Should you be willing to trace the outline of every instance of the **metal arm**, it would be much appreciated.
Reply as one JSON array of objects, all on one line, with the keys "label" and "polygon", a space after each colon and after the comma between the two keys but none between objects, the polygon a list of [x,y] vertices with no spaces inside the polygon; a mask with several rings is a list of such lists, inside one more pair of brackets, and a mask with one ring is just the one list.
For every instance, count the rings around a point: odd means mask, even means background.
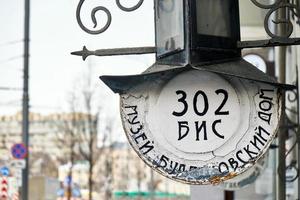
[{"label": "metal arm", "polygon": [[82,60],[86,60],[87,57],[91,55],[98,56],[110,56],[127,55],[146,54],[156,53],[156,48],[154,47],[142,47],[124,48],[105,49],[101,49],[93,51],[88,50],[84,45],[83,50],[79,51],[72,52],[71,54],[73,55],[82,56]]}]

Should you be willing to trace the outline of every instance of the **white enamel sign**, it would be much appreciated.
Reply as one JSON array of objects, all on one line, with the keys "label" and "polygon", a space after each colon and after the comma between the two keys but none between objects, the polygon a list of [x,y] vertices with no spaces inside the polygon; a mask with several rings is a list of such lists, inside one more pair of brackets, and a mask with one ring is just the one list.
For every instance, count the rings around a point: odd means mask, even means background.
[{"label": "white enamel sign", "polygon": [[271,85],[233,77],[219,75],[211,72],[196,70],[190,70],[172,77],[164,76],[159,80],[153,81],[145,81],[121,96],[121,115],[124,128],[129,141],[132,146],[141,158],[150,166],[163,175],[172,179],[191,184],[216,184],[233,177],[252,167],[255,163],[266,151],[275,135],[279,123],[281,98],[277,88]]}]

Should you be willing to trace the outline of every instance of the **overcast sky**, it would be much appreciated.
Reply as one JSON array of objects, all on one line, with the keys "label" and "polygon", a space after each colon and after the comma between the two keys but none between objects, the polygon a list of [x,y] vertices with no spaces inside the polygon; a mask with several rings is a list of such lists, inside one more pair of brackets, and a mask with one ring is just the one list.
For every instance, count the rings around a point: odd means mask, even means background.
[{"label": "overcast sky", "polygon": [[[93,67],[93,78],[106,98],[114,100],[106,101],[114,108],[118,106],[116,95],[111,92],[98,80],[98,76],[106,74],[125,74],[140,73],[154,61],[154,55],[139,56],[97,57],[91,57],[84,62],[80,57],[71,56],[69,52],[80,50],[84,44],[91,50],[97,49],[142,46],[154,46],[154,38],[153,1],[145,1],[140,9],[134,12],[126,13],[117,8],[115,1],[109,0],[87,0],[84,5],[82,13],[83,19],[85,23],[88,27],[92,27],[92,23],[90,19],[90,12],[94,6],[105,6],[112,12],[112,23],[107,32],[99,35],[90,35],[81,30],[77,23],[75,14],[78,1],[70,0],[31,0],[30,50],[30,103],[33,111],[45,113],[54,112],[66,109],[65,101],[66,103],[67,94],[72,88],[74,81],[80,79],[81,75],[86,69],[89,62]],[[0,87],[22,87],[23,45],[24,2],[17,0],[1,0],[0,13],[0,23],[1,27],[0,36]],[[22,92],[16,92],[0,91],[0,114],[13,113],[21,110],[21,106]],[[104,24],[106,19],[104,14],[98,13],[99,25]],[[137,0],[123,1],[129,6],[135,4]]]},{"label": "overcast sky", "polygon": [[[154,14],[152,1],[145,1],[140,9],[129,13],[121,11],[113,0],[87,0],[83,6],[82,15],[83,21],[89,27],[93,27],[90,18],[90,12],[96,6],[106,6],[112,13],[112,23],[110,27],[105,33],[98,35],[90,35],[81,30],[77,23],[75,12],[79,0],[31,0],[30,53],[30,99],[31,111],[44,114],[68,111],[68,95],[74,88],[75,82],[84,78],[88,65],[92,65],[92,79],[102,97],[99,101],[103,108],[102,117],[113,119],[117,128],[114,138],[119,138],[122,131],[120,122],[118,96],[109,90],[98,78],[101,75],[115,74],[115,75],[140,73],[154,62],[154,55],[136,56],[98,57],[90,57],[85,62],[79,57],[71,56],[70,52],[80,50],[85,44],[90,51],[95,49],[129,47],[154,46]],[[1,0],[0,5],[0,87],[11,87],[22,88],[23,68],[23,60],[24,8],[24,1],[16,0]],[[0,115],[11,114],[21,111],[22,92],[0,90]],[[106,23],[106,16],[102,13],[97,14],[99,25]],[[124,1],[129,6],[134,5],[138,0]],[[121,137],[125,140],[124,133]]]}]

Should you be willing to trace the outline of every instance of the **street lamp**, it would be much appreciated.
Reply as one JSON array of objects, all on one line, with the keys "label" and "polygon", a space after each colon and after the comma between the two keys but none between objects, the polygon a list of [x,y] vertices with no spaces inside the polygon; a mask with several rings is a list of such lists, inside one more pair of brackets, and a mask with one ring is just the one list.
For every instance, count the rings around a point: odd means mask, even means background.
[{"label": "street lamp", "polygon": [[[143,74],[136,76],[123,77],[105,76],[101,78],[114,92],[120,92],[125,90],[131,85],[135,85],[139,82],[147,75],[156,76],[151,72],[156,71],[166,71],[174,69],[182,68],[181,70],[189,68],[194,68],[221,74],[229,75],[272,84],[288,89],[294,88],[292,86],[279,84],[271,77],[260,71],[254,66],[245,61],[241,57],[241,49],[237,46],[240,41],[239,7],[238,0],[181,0],[177,1],[173,0],[155,0],[155,9],[156,63],[148,70]],[[226,63],[227,61],[230,65],[212,65],[218,63]]]}]

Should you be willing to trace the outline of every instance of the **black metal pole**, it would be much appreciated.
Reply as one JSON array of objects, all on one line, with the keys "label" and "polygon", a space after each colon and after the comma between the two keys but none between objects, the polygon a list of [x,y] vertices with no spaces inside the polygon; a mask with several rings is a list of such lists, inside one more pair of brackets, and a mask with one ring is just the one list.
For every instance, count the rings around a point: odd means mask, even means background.
[{"label": "black metal pole", "polygon": [[[283,99],[282,114],[280,122],[280,129],[278,133],[278,146],[279,144],[278,153],[278,192],[277,200],[285,200],[286,198],[286,155],[285,157],[286,151],[286,147],[285,143],[287,138],[287,133],[285,128],[283,127],[286,125],[285,104],[286,106],[285,97],[285,91],[283,94]],[[285,84],[286,82],[286,47],[282,46],[278,48],[278,57],[277,62],[279,69],[279,74],[278,78],[280,83]],[[286,19],[286,8],[278,10],[277,18],[278,20],[285,19]],[[282,23],[281,23],[279,27],[278,32],[281,36],[285,34],[286,32],[286,25]],[[284,0],[283,2],[285,3],[288,1]]]},{"label": "black metal pole", "polygon": [[224,200],[234,200],[234,192],[232,191],[224,191]]},{"label": "black metal pole", "polygon": [[[24,62],[23,93],[23,102],[22,123],[22,140],[28,151],[29,143],[29,91],[28,87],[29,83],[29,38],[30,6],[30,0],[25,0],[25,13],[24,34]],[[22,194],[22,200],[28,200],[28,187],[29,181],[28,183],[29,167],[29,156],[28,158],[29,153],[28,153],[26,158],[25,159],[26,166],[25,167],[22,174],[22,190],[21,196]]]},{"label": "black metal pole", "polygon": [[[299,94],[299,81],[298,76],[299,70],[297,65],[296,71],[297,75],[297,82],[296,80],[297,89],[296,93],[297,97],[297,101],[296,112],[298,113],[297,117],[297,121],[298,127],[300,122],[299,109],[300,102],[299,97],[300,99]],[[298,161],[297,166],[298,164],[298,169],[299,171],[300,163],[300,142],[299,127],[297,130],[297,142],[298,152],[297,150]],[[298,192],[297,190],[298,194],[298,199],[300,199],[300,178],[298,175]]]}]

